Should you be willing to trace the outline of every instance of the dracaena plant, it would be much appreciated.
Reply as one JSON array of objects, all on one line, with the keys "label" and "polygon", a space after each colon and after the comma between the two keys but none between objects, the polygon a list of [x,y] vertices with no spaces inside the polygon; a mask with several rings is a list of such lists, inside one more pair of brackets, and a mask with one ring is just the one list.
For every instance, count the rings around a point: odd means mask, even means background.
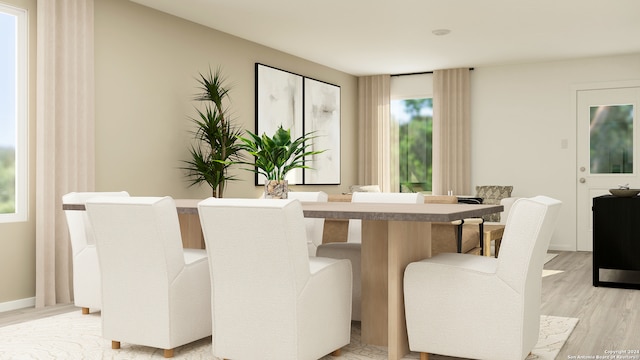
[{"label": "dracaena plant", "polygon": [[206,183],[212,188],[212,196],[223,198],[226,182],[237,179],[227,171],[234,164],[242,159],[241,152],[242,148],[239,139],[243,131],[234,125],[228,110],[223,103],[228,96],[229,89],[224,85],[225,80],[219,67],[213,74],[210,69],[208,74],[201,74],[198,79],[199,87],[199,92],[193,100],[205,102],[203,110],[196,108],[197,116],[190,119],[196,126],[192,133],[196,141],[190,148],[191,160],[184,160],[185,166],[181,169],[185,170],[191,186]]},{"label": "dracaena plant", "polygon": [[243,161],[239,162],[253,167],[245,169],[265,176],[267,180],[284,180],[289,171],[299,168],[312,169],[304,162],[310,160],[304,158],[324,152],[326,150],[312,151],[312,140],[317,137],[312,133],[308,133],[296,139],[292,140],[290,130],[285,130],[281,125],[270,138],[266,133],[261,136],[246,130],[248,137],[240,137],[242,148],[255,157],[255,163]]}]

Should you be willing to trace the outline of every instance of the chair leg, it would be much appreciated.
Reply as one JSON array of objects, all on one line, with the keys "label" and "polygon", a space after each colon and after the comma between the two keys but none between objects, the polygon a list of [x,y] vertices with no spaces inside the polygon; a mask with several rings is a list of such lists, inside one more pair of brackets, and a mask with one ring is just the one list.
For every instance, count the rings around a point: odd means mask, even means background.
[{"label": "chair leg", "polygon": [[82,307],[81,310],[82,310],[82,314],[85,315],[90,313],[90,309],[87,307]]},{"label": "chair leg", "polygon": [[420,355],[420,360],[429,360],[429,354],[427,353],[421,352]]},{"label": "chair leg", "polygon": [[484,223],[483,225],[484,220],[482,220],[482,221],[479,225],[479,232],[480,250],[480,254],[481,256],[485,255],[484,252],[484,247],[485,249],[484,242]]},{"label": "chair leg", "polygon": [[120,349],[121,344],[120,343],[119,341],[112,341],[112,349]]},{"label": "chair leg", "polygon": [[462,240],[463,228],[464,220],[461,220],[461,222],[457,227],[457,253],[461,253],[462,251]]},{"label": "chair leg", "polygon": [[336,357],[341,355],[341,350],[342,350],[341,348],[336,350],[329,354],[332,356]]},{"label": "chair leg", "polygon": [[174,349],[164,349],[164,358],[172,358],[174,355]]}]

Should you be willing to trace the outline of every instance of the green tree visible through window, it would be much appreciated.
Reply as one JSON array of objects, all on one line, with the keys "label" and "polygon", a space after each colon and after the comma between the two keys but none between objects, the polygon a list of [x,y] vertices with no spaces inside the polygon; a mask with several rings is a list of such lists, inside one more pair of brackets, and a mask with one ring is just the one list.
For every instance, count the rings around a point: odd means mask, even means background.
[{"label": "green tree visible through window", "polygon": [[11,213],[15,212],[15,153],[14,149],[6,147],[0,147],[0,213]]},{"label": "green tree visible through window", "polygon": [[400,192],[432,191],[432,130],[433,124],[432,113],[432,99],[428,98],[416,99],[396,100],[392,101],[392,118],[399,123],[399,181],[401,186]]},{"label": "green tree visible through window", "polygon": [[591,173],[609,174],[614,173],[633,173],[633,120],[634,112],[633,105],[609,105],[607,106],[592,106],[590,109],[590,159]]},{"label": "green tree visible through window", "polygon": [[0,214],[10,214],[15,212],[16,194],[15,152],[16,146],[15,142],[16,114],[16,45],[17,37],[16,26],[17,16],[0,12],[0,55],[0,100]]}]

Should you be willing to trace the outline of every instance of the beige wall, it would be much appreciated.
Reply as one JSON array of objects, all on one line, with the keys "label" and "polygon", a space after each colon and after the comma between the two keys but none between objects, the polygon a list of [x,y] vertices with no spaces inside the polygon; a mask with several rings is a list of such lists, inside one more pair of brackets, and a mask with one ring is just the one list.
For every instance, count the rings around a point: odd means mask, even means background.
[{"label": "beige wall", "polygon": [[[191,140],[189,116],[195,116],[193,96],[197,85],[195,78],[201,72],[221,66],[231,88],[231,109],[239,126],[255,132],[255,62],[262,63],[341,86],[341,174],[342,186],[294,187],[300,190],[318,189],[331,193],[345,191],[356,182],[356,122],[357,78],[347,74],[150,9],[125,0],[97,0],[95,9],[96,67],[96,174],[98,190],[127,190],[133,195],[169,195],[182,198],[202,198],[210,196],[211,190],[207,185],[197,188],[188,188],[180,160],[189,159],[188,148]],[[257,197],[263,189],[254,186],[254,174],[236,167],[235,174],[242,180],[229,183],[225,197]]]},{"label": "beige wall", "polygon": [[[0,223],[0,311],[6,307],[27,306],[31,303],[35,293],[35,197],[33,196],[35,188],[35,94],[35,76],[29,76],[29,83],[29,208],[27,221],[18,223]],[[27,9],[29,26],[29,68],[30,74],[35,74],[36,64],[36,0],[0,0],[6,4],[17,7]],[[15,301],[19,303],[10,303]]]},{"label": "beige wall", "polygon": [[[502,184],[514,186],[514,196],[548,195],[563,201],[561,214],[549,248],[557,250],[576,250],[577,207],[576,202],[577,182],[576,137],[577,123],[572,111],[573,88],[580,85],[631,80],[640,80],[640,54],[607,57],[576,59],[561,61],[481,67],[472,72],[472,185]],[[566,149],[562,145],[563,141],[567,144]]]}]

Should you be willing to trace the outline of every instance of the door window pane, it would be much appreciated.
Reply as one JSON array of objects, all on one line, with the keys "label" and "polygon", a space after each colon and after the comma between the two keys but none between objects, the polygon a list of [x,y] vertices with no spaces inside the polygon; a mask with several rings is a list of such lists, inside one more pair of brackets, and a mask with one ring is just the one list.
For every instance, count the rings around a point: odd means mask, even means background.
[{"label": "door window pane", "polygon": [[633,120],[634,112],[633,105],[601,105],[601,106],[590,106],[590,170],[592,174],[628,174],[633,173]]}]

